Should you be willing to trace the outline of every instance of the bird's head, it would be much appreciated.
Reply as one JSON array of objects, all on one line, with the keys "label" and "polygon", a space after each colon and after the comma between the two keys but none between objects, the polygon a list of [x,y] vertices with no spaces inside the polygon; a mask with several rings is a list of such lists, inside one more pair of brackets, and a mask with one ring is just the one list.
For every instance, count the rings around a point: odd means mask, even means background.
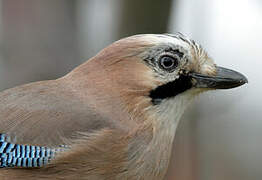
[{"label": "bird's head", "polygon": [[[130,112],[135,110],[140,112],[149,107],[160,107],[160,109],[173,109],[168,107],[173,105],[182,106],[196,95],[204,91],[211,89],[224,89],[233,88],[247,83],[247,79],[241,74],[235,71],[217,66],[200,45],[183,35],[179,34],[153,34],[137,35],[122,39],[114,43],[103,50],[96,56],[85,64],[89,66],[88,71],[95,81],[93,83],[101,87],[101,93],[105,94],[104,90],[106,89],[106,93],[110,92],[110,96],[115,97],[122,97],[124,104],[128,105]],[[82,67],[86,70],[86,66]]]},{"label": "bird's head", "polygon": [[122,39],[108,46],[95,56],[73,71],[70,82],[74,82],[73,88],[75,92],[79,92],[81,100],[85,100],[84,94],[86,94],[86,102],[94,103],[93,107],[105,117],[110,119],[113,125],[125,130],[128,142],[128,173],[134,176],[148,177],[148,179],[154,179],[152,175],[163,177],[167,169],[173,140],[179,120],[187,106],[195,96],[201,92],[211,89],[225,89],[237,87],[247,82],[247,80],[244,76],[237,72],[217,66],[200,45],[181,34],[170,35],[168,34],[159,35],[153,34],[147,34],[143,35],[137,35]]}]

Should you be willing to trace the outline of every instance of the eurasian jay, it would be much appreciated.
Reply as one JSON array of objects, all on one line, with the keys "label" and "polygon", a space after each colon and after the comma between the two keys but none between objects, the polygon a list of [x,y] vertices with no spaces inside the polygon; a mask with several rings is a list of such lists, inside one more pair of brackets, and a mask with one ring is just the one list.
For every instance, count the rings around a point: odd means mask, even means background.
[{"label": "eurasian jay", "polygon": [[173,35],[169,34],[151,34],[137,35],[122,39],[110,45],[86,62],[59,79],[36,82],[8,89],[0,93],[0,168],[0,179],[69,179],[112,180],[137,179],[159,180],[164,178],[168,167],[174,136],[179,120],[188,104],[200,93],[212,89],[225,89],[237,87],[247,83],[247,79],[238,72],[217,66],[199,44],[183,35],[178,33]]}]

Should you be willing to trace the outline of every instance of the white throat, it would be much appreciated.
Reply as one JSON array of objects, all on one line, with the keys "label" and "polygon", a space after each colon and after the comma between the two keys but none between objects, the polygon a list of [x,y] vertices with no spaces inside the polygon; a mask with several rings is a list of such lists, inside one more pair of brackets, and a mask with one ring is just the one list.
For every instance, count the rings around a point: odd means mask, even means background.
[{"label": "white throat", "polygon": [[[155,126],[153,139],[150,148],[155,149],[154,156],[158,162],[158,169],[160,176],[164,176],[167,170],[172,150],[173,141],[175,136],[176,130],[180,120],[185,110],[192,101],[195,96],[194,90],[189,90],[177,96],[176,97],[164,100],[157,108],[156,106],[156,111],[155,115],[151,114],[155,117]],[[164,177],[159,177],[162,178]]]},{"label": "white throat", "polygon": [[[132,171],[137,171],[133,174],[137,174],[137,179],[144,177],[148,177],[148,179],[163,179],[165,175],[168,168],[169,161],[171,154],[173,141],[175,136],[175,132],[178,125],[180,119],[184,111],[190,103],[196,94],[194,90],[189,90],[177,96],[176,97],[164,100],[158,105],[153,106],[147,111],[150,120],[154,119],[153,126],[153,136],[151,142],[145,146],[137,146],[135,151],[131,154],[135,155],[131,164]],[[147,172],[149,174],[143,174]]]}]

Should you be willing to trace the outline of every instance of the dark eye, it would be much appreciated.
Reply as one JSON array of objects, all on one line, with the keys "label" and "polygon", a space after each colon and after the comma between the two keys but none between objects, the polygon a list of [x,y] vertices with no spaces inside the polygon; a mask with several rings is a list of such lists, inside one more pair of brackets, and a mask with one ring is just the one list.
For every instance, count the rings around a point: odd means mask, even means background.
[{"label": "dark eye", "polygon": [[162,56],[159,61],[159,66],[163,69],[169,71],[171,71],[176,68],[178,64],[178,60],[176,58],[168,56]]}]

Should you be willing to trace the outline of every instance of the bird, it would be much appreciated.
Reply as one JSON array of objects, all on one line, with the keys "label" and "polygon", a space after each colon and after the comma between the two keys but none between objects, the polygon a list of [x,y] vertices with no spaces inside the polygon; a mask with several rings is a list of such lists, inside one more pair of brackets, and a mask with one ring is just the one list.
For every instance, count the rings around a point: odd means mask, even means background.
[{"label": "bird", "polygon": [[102,50],[96,55],[74,69],[64,76],[57,79],[34,82],[22,85],[0,92],[0,179],[79,179],[102,180],[122,180],[126,179],[143,180],[160,180],[164,178],[167,171],[177,126],[185,110],[195,97],[208,90],[227,89],[238,87],[248,82],[247,78],[239,72],[218,66],[202,47],[198,43],[181,33],[172,34],[138,34],[118,40]]}]

